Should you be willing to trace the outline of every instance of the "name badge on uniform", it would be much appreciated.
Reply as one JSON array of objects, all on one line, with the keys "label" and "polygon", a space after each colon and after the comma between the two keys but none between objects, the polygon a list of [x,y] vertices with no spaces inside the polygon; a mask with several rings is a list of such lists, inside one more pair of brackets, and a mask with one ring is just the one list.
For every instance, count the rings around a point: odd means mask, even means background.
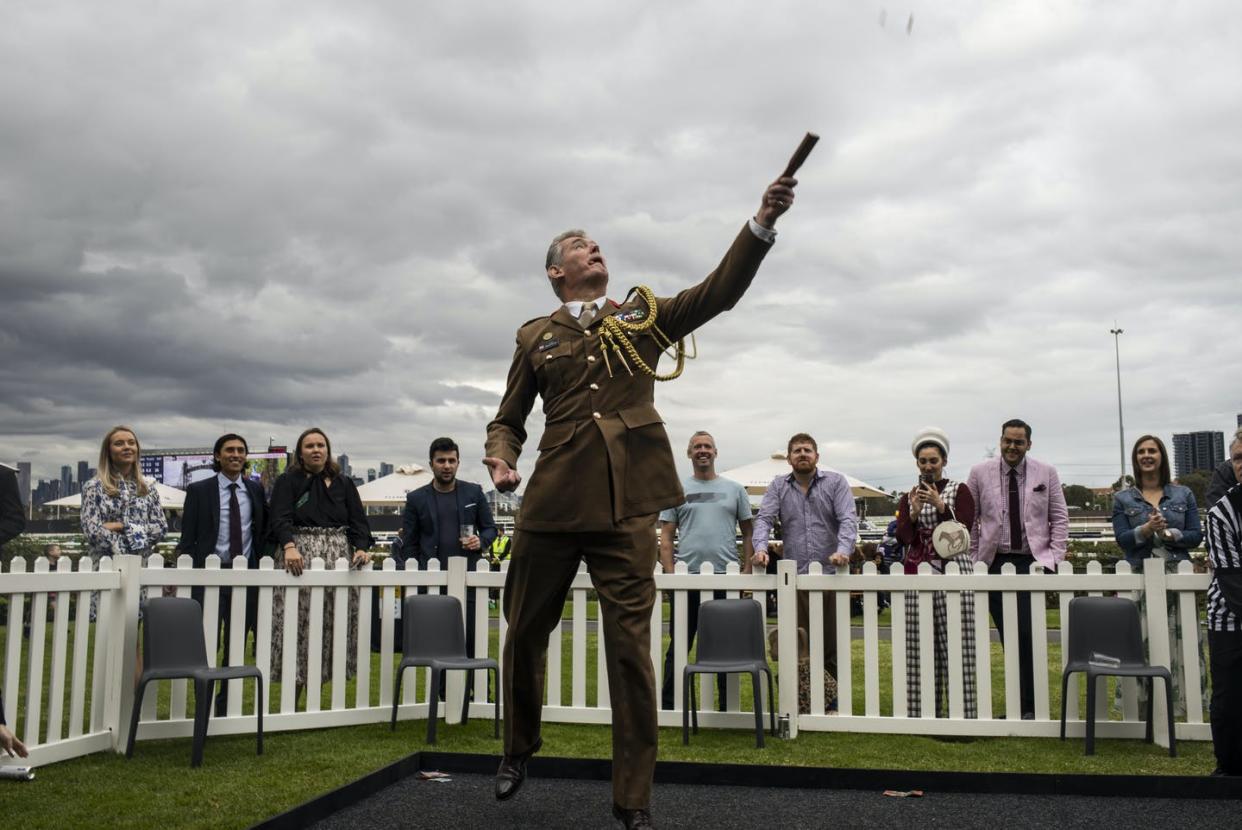
[{"label": "name badge on uniform", "polygon": [[560,345],[559,339],[545,335],[545,339],[539,346],[537,351],[540,353],[547,351]]},{"label": "name badge on uniform", "polygon": [[635,308],[621,314],[615,315],[618,320],[622,322],[633,322],[641,320],[646,317],[646,311],[640,308]]}]

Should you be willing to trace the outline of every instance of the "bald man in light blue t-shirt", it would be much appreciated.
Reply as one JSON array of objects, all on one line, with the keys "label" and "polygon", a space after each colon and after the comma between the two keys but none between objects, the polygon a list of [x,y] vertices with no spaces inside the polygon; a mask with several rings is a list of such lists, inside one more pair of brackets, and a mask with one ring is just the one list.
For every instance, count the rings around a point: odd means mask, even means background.
[{"label": "bald man in light blue t-shirt", "polygon": [[[739,563],[744,574],[750,572],[752,553],[752,514],[747,493],[740,483],[718,477],[715,471],[717,451],[711,434],[700,431],[691,436],[687,452],[693,466],[693,475],[682,482],[686,500],[680,507],[663,510],[660,515],[660,555],[663,571],[673,573],[675,561],[685,563],[690,572],[699,573],[704,562],[710,564],[715,573],[725,573],[728,563]],[[674,681],[673,627],[670,623],[670,644],[665,658],[662,694],[662,708],[673,709]],[[692,647],[697,631],[700,594],[693,590],[687,594],[687,648]],[[724,705],[724,676],[717,676],[718,706]],[[740,526],[743,543],[743,555],[740,564],[735,539]],[[718,591],[712,595],[717,599],[724,598],[724,592]],[[674,552],[674,537],[680,540]]]}]

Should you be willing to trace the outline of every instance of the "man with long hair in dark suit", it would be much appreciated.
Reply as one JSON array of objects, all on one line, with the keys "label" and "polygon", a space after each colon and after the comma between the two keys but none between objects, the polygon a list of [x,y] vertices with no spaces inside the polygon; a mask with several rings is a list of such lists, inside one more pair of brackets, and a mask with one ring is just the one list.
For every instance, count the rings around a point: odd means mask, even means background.
[{"label": "man with long hair in dark suit", "polygon": [[[230,433],[218,438],[213,448],[213,476],[194,483],[187,487],[181,539],[177,551],[191,555],[194,568],[205,568],[207,556],[214,554],[220,557],[222,568],[231,568],[234,560],[241,557],[249,568],[257,568],[267,531],[267,509],[261,484],[243,476],[248,454],[248,445],[242,436]],[[232,587],[222,587],[219,592],[218,618],[224,629],[221,641],[227,656],[231,632]],[[256,609],[257,589],[247,590],[246,632],[254,628]],[[220,683],[216,696],[216,716],[226,715],[228,683]],[[202,605],[204,596],[203,587],[194,587],[191,596]],[[235,661],[241,662],[241,655],[235,655]]]}]

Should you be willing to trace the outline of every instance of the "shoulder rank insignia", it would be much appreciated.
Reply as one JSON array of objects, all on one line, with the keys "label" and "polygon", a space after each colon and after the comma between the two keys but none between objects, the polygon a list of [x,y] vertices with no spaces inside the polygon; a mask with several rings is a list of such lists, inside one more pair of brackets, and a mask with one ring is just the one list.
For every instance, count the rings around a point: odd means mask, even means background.
[{"label": "shoulder rank insignia", "polygon": [[553,337],[550,333],[546,333],[542,342],[539,346],[537,350],[540,353],[547,351],[560,345],[559,343],[559,339]]}]

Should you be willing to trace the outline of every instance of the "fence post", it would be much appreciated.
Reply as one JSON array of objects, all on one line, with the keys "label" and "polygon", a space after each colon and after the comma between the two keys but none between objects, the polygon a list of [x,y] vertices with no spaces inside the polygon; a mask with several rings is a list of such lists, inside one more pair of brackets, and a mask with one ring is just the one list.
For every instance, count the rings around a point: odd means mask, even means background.
[{"label": "fence post", "polygon": [[[446,724],[456,724],[461,722],[461,711],[465,692],[467,672],[454,671],[446,675],[446,688],[445,701],[443,709]],[[449,556],[448,561],[448,577],[446,593],[457,598],[463,614],[462,621],[464,631],[467,608],[467,558],[462,556]],[[487,636],[488,631],[476,631],[476,637]]]},{"label": "fence post", "polygon": [[[1149,660],[1152,665],[1171,667],[1170,634],[1168,624],[1168,599],[1164,560],[1150,556],[1142,561],[1144,594],[1146,599],[1147,624],[1149,648]],[[1154,696],[1153,715],[1155,744],[1168,748],[1167,707],[1174,705],[1172,701],[1167,699],[1163,682],[1152,682],[1151,692]]]},{"label": "fence post", "polygon": [[778,685],[779,715],[789,719],[789,738],[796,738],[798,730],[798,651],[797,628],[797,564],[783,557],[777,564],[777,621],[779,650],[781,658]]},{"label": "fence post", "polygon": [[115,559],[120,576],[120,588],[106,603],[101,595],[100,606],[106,606],[107,613],[103,622],[108,629],[108,658],[106,664],[105,691],[105,715],[104,726],[111,731],[113,752],[124,753],[135,692],[134,676],[138,646],[138,620],[140,597],[141,557],[136,555],[124,555]]}]

